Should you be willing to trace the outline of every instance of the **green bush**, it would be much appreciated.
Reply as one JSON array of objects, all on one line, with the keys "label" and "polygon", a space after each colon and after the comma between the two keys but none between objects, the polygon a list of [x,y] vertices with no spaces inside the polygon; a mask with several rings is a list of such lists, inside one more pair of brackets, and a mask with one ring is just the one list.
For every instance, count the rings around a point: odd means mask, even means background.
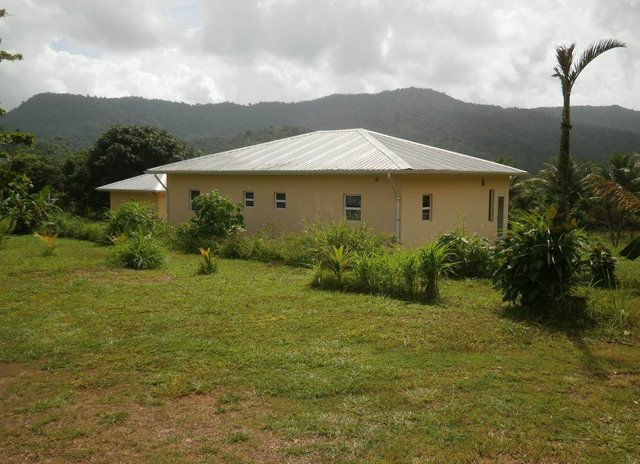
[{"label": "green bush", "polygon": [[306,223],[304,234],[307,248],[310,254],[309,257],[315,260],[320,259],[327,248],[344,246],[352,253],[376,253],[380,252],[391,242],[391,238],[384,235],[372,233],[365,223],[354,226],[341,222],[334,221],[326,224],[319,221]]},{"label": "green bush", "polygon": [[[225,240],[232,242],[237,239],[244,230],[244,220],[241,207],[222,195],[216,190],[208,193],[203,193],[194,199],[193,206],[195,215],[191,220],[176,227],[171,241],[173,248],[186,253],[193,253],[202,247],[207,247],[219,253]],[[233,253],[231,248],[238,243],[230,243],[226,250]]]},{"label": "green bush", "polygon": [[211,191],[213,192],[204,193],[195,198],[193,202],[193,207],[195,215],[191,221],[193,225],[195,234],[201,237],[214,237],[219,238],[228,236],[236,230],[244,228],[244,219],[241,206],[235,204],[229,199],[216,190]]},{"label": "green bush", "polygon": [[355,277],[355,281],[353,285],[354,290],[366,293],[378,294],[402,298],[411,298],[411,292],[406,291],[406,284],[404,280],[405,275],[402,271],[402,263],[410,262],[413,253],[401,250],[393,252],[377,253],[360,253],[355,255],[353,259],[353,272]]},{"label": "green bush", "polygon": [[551,225],[552,215],[542,216],[527,214],[513,221],[511,232],[496,249],[495,258],[497,269],[493,277],[494,288],[501,290],[503,294],[503,300],[514,302],[518,300],[524,305],[542,305],[541,309],[546,310],[546,304],[568,297],[577,282],[581,264],[581,253],[585,246],[585,241],[579,232],[573,229],[554,231]]},{"label": "green bush", "polygon": [[419,250],[408,250],[398,247],[373,253],[353,253],[349,258],[346,266],[340,265],[342,269],[352,268],[352,273],[340,275],[328,265],[321,262],[315,267],[314,285],[326,288],[342,287],[347,290],[383,295],[410,300],[425,301],[430,302],[439,299],[439,279],[448,272],[451,265],[447,261],[448,256],[446,246],[432,242]]},{"label": "green bush", "polygon": [[617,281],[615,269],[616,267],[616,259],[611,254],[610,250],[601,244],[598,244],[594,247],[593,247],[589,256],[588,263],[590,274],[590,285],[602,288],[617,288]]},{"label": "green bush", "polygon": [[132,200],[125,203],[116,210],[110,210],[107,214],[107,235],[110,237],[117,237],[123,234],[130,234],[135,232],[139,232],[143,234],[148,234],[153,232],[155,226],[158,221],[157,211],[149,204]]},{"label": "green bush", "polygon": [[52,193],[50,187],[45,187],[37,193],[29,193],[28,190],[31,186],[30,180],[22,176],[20,176],[11,182],[8,188],[4,189],[6,195],[0,204],[0,219],[8,219],[12,232],[16,234],[26,234],[33,233],[53,216],[62,210],[55,205],[56,199],[52,197]]},{"label": "green bush", "polygon": [[437,243],[447,246],[448,253],[447,262],[451,264],[449,272],[452,277],[461,278],[489,278],[494,272],[492,258],[493,248],[488,239],[479,236],[475,234],[466,233],[462,231],[456,231],[443,234],[438,238]]},{"label": "green bush", "polygon": [[102,222],[93,221],[66,213],[60,213],[51,218],[51,222],[47,224],[47,228],[61,237],[90,241],[97,243],[106,244],[110,243],[108,237],[106,224]]},{"label": "green bush", "polygon": [[164,265],[166,258],[166,253],[152,236],[149,232],[146,234],[138,230],[127,235],[126,238],[116,240],[110,254],[112,260],[117,263],[127,268],[138,270],[157,269]]}]

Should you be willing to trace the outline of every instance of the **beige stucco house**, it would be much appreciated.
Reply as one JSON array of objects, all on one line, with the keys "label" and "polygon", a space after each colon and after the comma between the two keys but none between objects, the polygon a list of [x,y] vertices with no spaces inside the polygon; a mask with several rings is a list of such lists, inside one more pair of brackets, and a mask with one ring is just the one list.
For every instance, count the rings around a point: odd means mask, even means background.
[{"label": "beige stucco house", "polygon": [[110,209],[119,209],[122,204],[128,201],[133,200],[150,204],[157,209],[159,218],[167,219],[167,204],[166,181],[166,175],[143,174],[138,176],[98,187],[96,190],[110,192]]},{"label": "beige stucco house", "polygon": [[198,194],[216,189],[233,200],[244,205],[245,224],[248,231],[256,231],[270,223],[285,231],[302,230],[305,220],[343,220],[355,224],[365,222],[375,230],[395,235],[404,245],[415,246],[434,238],[441,233],[460,227],[494,239],[507,224],[509,178],[525,172],[508,166],[362,129],[320,131],[174,163],[146,170],[151,175],[166,175],[168,220],[173,223],[180,223],[192,217],[191,202]]}]

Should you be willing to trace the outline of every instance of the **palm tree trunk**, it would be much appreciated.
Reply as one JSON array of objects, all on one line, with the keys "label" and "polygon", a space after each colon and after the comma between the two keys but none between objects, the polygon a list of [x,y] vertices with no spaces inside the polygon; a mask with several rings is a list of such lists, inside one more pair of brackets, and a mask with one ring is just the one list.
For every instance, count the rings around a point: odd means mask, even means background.
[{"label": "palm tree trunk", "polygon": [[561,127],[561,135],[558,160],[558,189],[556,201],[557,214],[554,223],[559,226],[565,225],[568,221],[568,217],[571,207],[570,190],[572,183],[572,169],[570,155],[570,132],[571,128],[570,105],[570,101],[571,89],[563,87],[563,109]]}]

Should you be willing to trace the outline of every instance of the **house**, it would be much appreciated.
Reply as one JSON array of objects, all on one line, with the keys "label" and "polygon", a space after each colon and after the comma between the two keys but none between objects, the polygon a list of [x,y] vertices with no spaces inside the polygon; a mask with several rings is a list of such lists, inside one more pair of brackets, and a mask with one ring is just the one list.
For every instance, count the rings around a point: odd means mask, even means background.
[{"label": "house", "polygon": [[118,209],[124,203],[130,200],[134,200],[150,204],[157,209],[159,218],[167,219],[167,208],[166,175],[143,174],[141,175],[105,185],[96,188],[97,191],[105,191],[110,193],[110,209]]},{"label": "house", "polygon": [[192,201],[198,194],[216,189],[233,200],[244,205],[245,224],[248,231],[256,231],[271,222],[285,232],[303,229],[305,219],[342,220],[355,224],[365,222],[376,231],[392,234],[409,246],[418,245],[456,227],[492,238],[498,236],[506,225],[510,176],[524,174],[520,169],[362,129],[319,131],[261,144],[191,159],[149,169],[147,174],[166,175],[168,220],[173,223],[187,221],[192,215]]}]

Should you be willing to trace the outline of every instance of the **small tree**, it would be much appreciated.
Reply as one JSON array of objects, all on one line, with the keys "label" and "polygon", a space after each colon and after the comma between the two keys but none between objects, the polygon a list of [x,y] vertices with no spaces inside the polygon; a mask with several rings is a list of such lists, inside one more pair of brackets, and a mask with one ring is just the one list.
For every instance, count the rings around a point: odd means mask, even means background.
[{"label": "small tree", "polygon": [[213,237],[218,238],[225,237],[236,230],[244,228],[244,219],[241,206],[233,203],[230,199],[224,196],[217,189],[210,192],[201,194],[194,200],[193,205],[195,216],[191,221],[197,235],[201,237]]}]

